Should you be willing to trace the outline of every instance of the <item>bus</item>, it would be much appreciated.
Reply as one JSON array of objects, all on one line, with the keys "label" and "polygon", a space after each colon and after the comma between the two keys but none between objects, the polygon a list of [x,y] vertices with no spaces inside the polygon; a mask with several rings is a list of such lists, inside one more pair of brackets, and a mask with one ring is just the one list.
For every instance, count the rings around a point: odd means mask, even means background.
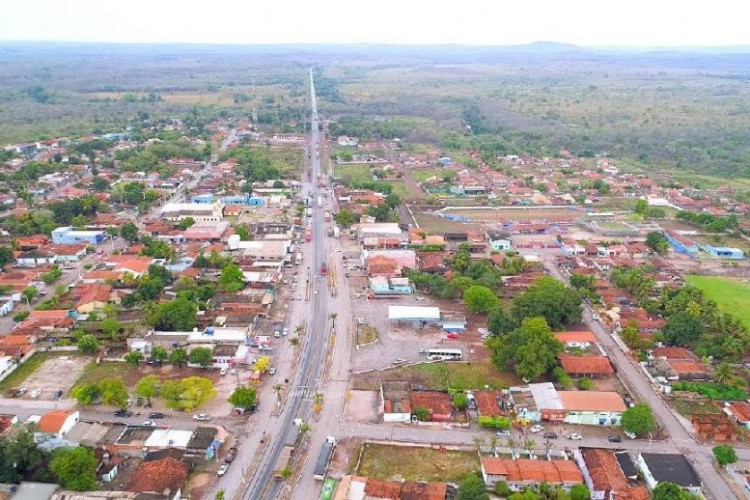
[{"label": "bus", "polygon": [[428,359],[433,360],[442,360],[446,361],[451,360],[461,360],[462,356],[462,351],[459,349],[449,349],[445,348],[443,349],[429,349],[426,354]]}]

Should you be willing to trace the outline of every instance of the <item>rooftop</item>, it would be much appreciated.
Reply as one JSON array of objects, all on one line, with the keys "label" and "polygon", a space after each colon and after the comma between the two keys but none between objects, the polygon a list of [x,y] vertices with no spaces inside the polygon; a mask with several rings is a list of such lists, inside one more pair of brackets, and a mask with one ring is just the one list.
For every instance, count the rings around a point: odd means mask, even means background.
[{"label": "rooftop", "polygon": [[679,454],[640,453],[641,457],[646,464],[654,479],[658,482],[672,482],[684,487],[697,487],[701,486],[701,482],[692,466],[684,456]]},{"label": "rooftop", "polygon": [[522,459],[514,460],[509,458],[481,457],[482,467],[486,474],[504,476],[511,482],[546,482],[551,484],[578,483],[583,483],[582,474],[574,462],[569,460],[540,460]]},{"label": "rooftop", "polygon": [[561,354],[559,358],[563,368],[567,373],[574,374],[613,374],[614,371],[608,357],[602,356],[579,356],[567,354]]},{"label": "rooftop", "polygon": [[58,433],[67,419],[72,415],[78,413],[77,411],[57,410],[53,410],[44,414],[39,421],[38,426],[38,431],[46,433]]},{"label": "rooftop", "polygon": [[559,391],[559,397],[565,410],[572,411],[625,411],[627,408],[621,396],[615,392],[593,391]]},{"label": "rooftop", "polygon": [[436,391],[412,391],[410,395],[411,404],[412,408],[428,408],[432,413],[443,414],[448,414],[452,413],[453,409],[452,401],[449,395],[445,393]]},{"label": "rooftop", "polygon": [[595,343],[596,339],[595,335],[589,331],[567,331],[563,332],[555,332],[554,335],[557,340],[563,343],[582,343],[586,342],[591,343]]},{"label": "rooftop", "polygon": [[750,422],[750,402],[746,401],[736,401],[726,405],[726,408],[737,418],[739,422]]}]

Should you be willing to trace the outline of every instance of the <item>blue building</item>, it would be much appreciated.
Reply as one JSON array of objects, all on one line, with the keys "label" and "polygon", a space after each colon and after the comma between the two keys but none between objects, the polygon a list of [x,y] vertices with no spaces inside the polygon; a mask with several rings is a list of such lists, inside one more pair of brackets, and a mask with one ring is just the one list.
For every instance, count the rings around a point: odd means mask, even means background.
[{"label": "blue building", "polygon": [[713,256],[719,258],[735,260],[739,260],[744,258],[744,252],[740,249],[732,247],[717,247],[710,245],[701,245],[700,249]]},{"label": "blue building", "polygon": [[213,203],[215,197],[211,194],[203,194],[201,195],[197,195],[192,197],[191,200],[192,203],[201,204],[209,204]]},{"label": "blue building", "polygon": [[69,226],[65,227],[59,227],[52,231],[52,239],[54,244],[78,244],[83,243],[89,245],[97,245],[103,242],[106,237],[106,233],[103,231],[88,231],[76,230]]},{"label": "blue building", "polygon": [[673,231],[667,231],[663,233],[676,252],[686,254],[691,256],[695,256],[699,250],[699,245],[692,240]]},{"label": "blue building", "polygon": [[396,295],[401,295],[412,294],[414,291],[412,286],[408,278],[390,278],[383,276],[369,278],[370,290],[372,294],[377,296]]}]

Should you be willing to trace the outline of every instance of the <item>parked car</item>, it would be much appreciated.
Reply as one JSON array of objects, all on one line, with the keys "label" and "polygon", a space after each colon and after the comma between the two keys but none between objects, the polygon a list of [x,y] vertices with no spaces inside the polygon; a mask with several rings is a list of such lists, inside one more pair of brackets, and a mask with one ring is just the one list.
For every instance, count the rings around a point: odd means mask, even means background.
[{"label": "parked car", "polygon": [[193,420],[198,421],[210,421],[211,417],[209,415],[202,413],[198,413],[200,414],[196,414],[193,416]]},{"label": "parked car", "polygon": [[496,434],[499,437],[511,437],[511,433],[510,430],[499,430],[501,431],[497,431]]},{"label": "parked car", "polygon": [[392,363],[393,365],[397,365],[404,364],[406,361],[406,359],[402,358],[396,358]]},{"label": "parked car", "polygon": [[287,336],[289,332],[288,330],[289,329],[285,327],[282,331],[282,335],[285,336]]},{"label": "parked car", "polygon": [[23,396],[27,391],[28,393],[28,389],[24,387],[17,389],[14,396],[17,397]]},{"label": "parked car", "polygon": [[229,467],[229,464],[227,463],[222,463],[217,472],[218,477],[219,476],[223,476],[225,474]]},{"label": "parked car", "polygon": [[228,451],[226,456],[225,457],[224,462],[227,463],[232,463],[236,457],[238,450],[236,447],[231,447]]},{"label": "parked car", "polygon": [[33,390],[32,391],[30,394],[32,398],[36,399],[40,396],[42,391],[38,388]]},{"label": "parked car", "polygon": [[147,416],[151,419],[161,419],[165,418],[165,414],[160,412],[152,412]]},{"label": "parked car", "polygon": [[274,375],[276,372],[276,367],[273,367],[273,366],[269,368],[268,373],[270,375]]},{"label": "parked car", "polygon": [[59,400],[62,396],[63,395],[63,391],[59,389],[55,391],[54,396],[54,400]]},{"label": "parked car", "polygon": [[143,423],[143,426],[154,427],[157,425],[152,421],[150,420],[148,420]]},{"label": "parked car", "polygon": [[281,335],[279,331],[275,331],[277,332],[274,332],[273,336],[275,337],[273,338],[280,338]]},{"label": "parked car", "polygon": [[618,443],[622,441],[622,439],[620,435],[611,435],[609,436],[608,437],[608,441],[611,442],[616,442]]},{"label": "parked car", "polygon": [[571,440],[582,440],[583,438],[581,434],[577,433],[571,433],[566,437]]},{"label": "parked car", "polygon": [[555,432],[545,432],[542,436],[546,439],[557,439],[558,437],[557,433]]},{"label": "parked car", "polygon": [[450,333],[446,335],[446,338],[451,339],[457,339],[459,338],[458,334],[452,333]]},{"label": "parked car", "polygon": [[114,416],[117,417],[130,417],[134,414],[132,413],[134,412],[122,409],[121,409],[114,412]]},{"label": "parked car", "polygon": [[537,424],[532,427],[531,426],[530,432],[535,433],[541,432],[545,428],[541,425]]},{"label": "parked car", "polygon": [[224,367],[223,365],[221,369],[220,370],[220,375],[223,376],[227,374],[229,369],[229,368],[226,364]]}]

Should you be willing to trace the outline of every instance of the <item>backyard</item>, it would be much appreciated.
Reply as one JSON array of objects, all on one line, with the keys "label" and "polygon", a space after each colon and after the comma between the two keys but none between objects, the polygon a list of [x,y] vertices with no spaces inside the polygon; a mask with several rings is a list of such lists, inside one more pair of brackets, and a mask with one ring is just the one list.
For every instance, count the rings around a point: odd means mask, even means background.
[{"label": "backyard", "polygon": [[420,447],[394,446],[365,443],[356,475],[384,480],[459,482],[466,474],[474,470],[479,470],[480,465],[477,453],[470,451],[445,450]]},{"label": "backyard", "polygon": [[750,302],[750,283],[737,279],[710,276],[688,275],[686,279],[688,283],[700,289],[706,294],[707,298],[716,302],[722,311],[735,315],[746,327],[750,328],[750,310],[747,306]]}]

